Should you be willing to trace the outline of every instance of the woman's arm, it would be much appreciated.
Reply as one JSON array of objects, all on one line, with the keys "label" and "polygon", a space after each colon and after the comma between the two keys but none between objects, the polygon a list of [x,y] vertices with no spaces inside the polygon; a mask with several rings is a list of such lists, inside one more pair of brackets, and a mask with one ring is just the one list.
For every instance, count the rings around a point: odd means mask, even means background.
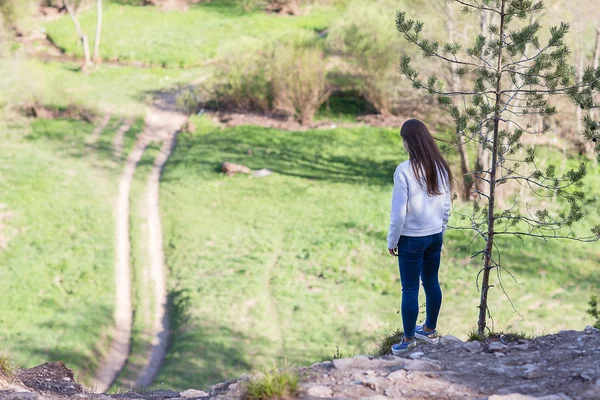
[{"label": "woman's arm", "polygon": [[449,220],[451,205],[451,196],[450,191],[447,191],[444,195],[444,210],[443,223],[442,234],[444,234],[447,228],[447,225]]},{"label": "woman's arm", "polygon": [[[391,250],[396,248],[402,232],[405,223],[408,198],[408,186],[403,176],[396,171],[394,174],[394,186],[391,204],[390,225],[387,239],[388,243],[388,249]],[[391,254],[396,255],[391,252]]]}]

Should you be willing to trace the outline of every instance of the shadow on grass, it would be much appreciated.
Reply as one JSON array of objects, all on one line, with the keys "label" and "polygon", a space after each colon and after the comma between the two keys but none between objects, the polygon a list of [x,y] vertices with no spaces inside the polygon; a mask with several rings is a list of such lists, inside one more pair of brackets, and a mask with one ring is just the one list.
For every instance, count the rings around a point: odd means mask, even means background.
[{"label": "shadow on grass", "polygon": [[206,387],[225,380],[234,378],[242,372],[248,372],[251,368],[251,356],[253,345],[261,338],[250,338],[239,332],[218,322],[205,319],[198,321],[190,316],[190,299],[189,290],[174,291],[170,294],[172,331],[170,337],[170,347],[158,377],[153,386],[159,386],[171,389],[188,389],[192,384],[195,388]]},{"label": "shadow on grass", "polygon": [[[123,140],[123,152],[119,155],[115,155],[111,140],[123,121],[114,120],[104,129],[96,143],[87,142],[94,128],[93,124],[82,121],[63,119],[54,119],[50,120],[42,119],[35,120],[32,131],[29,135],[25,136],[25,140],[35,143],[45,141],[55,146],[55,154],[74,159],[85,159],[94,156],[97,160],[111,162],[119,167],[124,166],[128,156],[128,152],[132,149],[137,136],[142,132],[144,125],[142,118],[138,118],[125,133]],[[152,160],[143,159],[137,165],[152,164]],[[109,167],[109,165],[94,163],[94,167],[98,168]]]},{"label": "shadow on grass", "polygon": [[[31,335],[47,332],[64,332],[59,337],[56,333],[57,340],[52,347],[47,346],[36,348],[29,347],[31,342],[25,337],[19,339],[24,347],[22,353],[28,353],[30,357],[40,359],[44,362],[50,362],[63,361],[68,368],[73,370],[78,381],[85,383],[91,382],[110,345],[109,337],[99,335],[98,330],[102,327],[108,328],[112,326],[113,316],[113,308],[104,306],[94,305],[93,309],[86,310],[87,320],[75,317],[66,322],[62,319],[58,320],[53,319],[39,324],[31,331]],[[69,342],[69,337],[77,336],[81,337],[90,335],[99,336],[100,340],[89,348],[73,348]],[[18,343],[13,347],[20,347]],[[90,314],[95,316],[89,319]],[[34,365],[25,365],[29,368]]]},{"label": "shadow on grass", "polygon": [[[209,133],[195,136],[184,135],[180,136],[177,150],[169,160],[166,171],[186,169],[188,173],[194,174],[218,171],[223,162],[227,161],[245,165],[254,170],[266,168],[279,174],[318,181],[388,186],[393,183],[392,176],[401,155],[398,142],[393,143],[389,130],[368,128],[360,131],[340,130],[315,130],[303,132],[289,132],[266,128],[250,126],[244,126],[222,130],[215,129]],[[176,180],[175,175],[166,173],[164,181]],[[382,140],[390,144],[388,148],[381,145]]]}]

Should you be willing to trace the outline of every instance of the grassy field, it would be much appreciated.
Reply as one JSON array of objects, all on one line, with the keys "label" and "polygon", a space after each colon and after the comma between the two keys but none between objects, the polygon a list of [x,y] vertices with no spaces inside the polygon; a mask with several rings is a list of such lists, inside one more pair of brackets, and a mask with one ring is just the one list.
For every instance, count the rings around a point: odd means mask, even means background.
[{"label": "grassy field", "polygon": [[[104,10],[103,43],[103,58],[111,60],[128,61],[135,60],[162,67],[187,67],[197,65],[218,55],[224,51],[223,45],[244,42],[265,42],[291,35],[296,36],[316,35],[316,32],[327,27],[337,9],[329,7],[320,7],[313,10],[310,14],[297,17],[283,17],[262,12],[246,12],[241,7],[233,6],[231,1],[214,1],[192,6],[188,13],[174,12],[165,12],[153,7],[138,7],[107,2]],[[79,43],[76,39],[72,22],[67,15],[46,25],[46,29],[53,42],[70,54],[80,56],[82,52]],[[80,20],[83,29],[90,33],[90,43],[93,43],[96,23],[96,11],[92,10],[81,15]],[[127,36],[123,34],[123,26],[127,26]]]},{"label": "grassy field", "polygon": [[[249,127],[218,129],[199,123],[198,134],[182,136],[163,178],[161,197],[164,232],[176,321],[172,347],[158,381],[179,388],[216,382],[282,357],[295,364],[307,364],[331,357],[338,345],[344,355],[373,350],[378,327],[399,324],[400,285],[396,262],[387,253],[385,241],[392,174],[397,163],[405,158],[395,131],[382,129],[360,129],[295,132]],[[505,278],[506,288],[522,317],[516,314],[498,289],[492,292],[491,305],[496,329],[519,330],[536,333],[582,328],[589,320],[584,311],[590,291],[600,289],[600,280],[594,270],[600,255],[597,246],[567,243],[520,242],[508,239],[501,241],[504,263],[516,274],[519,285]],[[445,297],[439,329],[465,338],[476,321],[478,299],[474,281],[480,261],[471,259],[470,236],[461,231],[447,232],[441,276]],[[254,169],[269,168],[276,173],[261,179],[239,176],[228,178],[217,171],[222,161],[240,162]],[[597,170],[591,184],[598,182]]]},{"label": "grassy field", "polygon": [[[200,78],[206,74],[210,74],[210,70],[188,69],[188,70],[156,68],[139,69],[134,67],[103,65],[100,69],[84,74],[78,71],[79,65],[74,63],[42,62],[34,60],[0,60],[0,90],[5,101],[9,99],[11,104],[18,104],[29,101],[37,101],[45,105],[61,107],[77,105],[94,110],[117,114],[121,116],[139,116],[145,114],[147,103],[151,101],[157,91],[161,90]],[[29,79],[32,75],[37,79]]]},{"label": "grassy field", "polygon": [[109,343],[114,305],[114,247],[113,198],[115,186],[101,166],[92,167],[93,156],[84,157],[85,141],[94,127],[88,123],[59,120],[55,121],[36,121],[31,128],[31,133],[21,140],[3,137],[0,158],[0,202],[5,207],[0,213],[14,213],[14,217],[6,223],[0,234],[9,240],[6,248],[0,249],[0,289],[3,293],[0,309],[0,324],[4,327],[0,333],[0,344],[10,346],[18,361],[28,367],[48,361],[62,360],[76,371],[78,379],[88,383]]}]

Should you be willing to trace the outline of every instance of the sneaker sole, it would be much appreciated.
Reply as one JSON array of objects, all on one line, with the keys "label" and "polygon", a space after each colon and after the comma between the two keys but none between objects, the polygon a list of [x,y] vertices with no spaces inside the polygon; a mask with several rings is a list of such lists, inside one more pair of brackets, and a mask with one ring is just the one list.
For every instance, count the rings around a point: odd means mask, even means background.
[{"label": "sneaker sole", "polygon": [[439,342],[439,338],[432,339],[425,335],[420,335],[422,334],[415,333],[415,337],[418,339],[425,341],[432,344],[436,344]]},{"label": "sneaker sole", "polygon": [[414,340],[406,349],[398,350],[394,350],[392,347],[391,350],[393,355],[397,356],[402,354],[416,347],[416,344]]}]

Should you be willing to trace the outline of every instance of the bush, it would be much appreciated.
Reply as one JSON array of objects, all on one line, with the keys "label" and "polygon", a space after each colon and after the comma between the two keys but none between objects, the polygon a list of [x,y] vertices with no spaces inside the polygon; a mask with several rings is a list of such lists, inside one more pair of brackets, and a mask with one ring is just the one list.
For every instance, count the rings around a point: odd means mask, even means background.
[{"label": "bush", "polygon": [[257,377],[249,381],[246,388],[246,400],[269,400],[290,398],[296,395],[299,378],[298,374],[289,368],[278,369],[274,368],[264,371]]},{"label": "bush", "polygon": [[598,296],[594,295],[593,295],[588,303],[590,307],[591,308],[587,310],[587,313],[593,317],[595,321],[593,326],[598,329],[600,329],[600,306],[599,302],[600,300]]},{"label": "bush", "polygon": [[292,114],[304,125],[310,123],[318,109],[327,99],[330,93],[327,81],[326,61],[323,51],[318,49],[310,48],[297,48],[293,49],[281,48],[275,52],[272,78],[274,107]]},{"label": "bush", "polygon": [[0,0],[0,13],[6,25],[13,27],[19,31],[26,30],[34,15],[38,2],[35,0]]},{"label": "bush", "polygon": [[231,109],[238,111],[244,111],[248,110],[266,112],[270,110],[272,105],[272,93],[270,81],[270,61],[272,57],[268,51],[251,51],[233,54],[243,54],[236,59],[227,59],[222,62],[215,75],[216,83],[213,89],[213,96],[218,108]]},{"label": "bush", "polygon": [[338,23],[332,27],[327,40],[327,44],[330,51],[350,56],[362,78],[360,86],[361,93],[370,101],[380,114],[387,115],[392,113],[398,90],[396,83],[399,77],[397,73],[397,66],[399,62],[400,46],[400,40],[395,31],[393,19],[389,17],[390,10],[395,10],[397,6],[394,1],[388,0],[374,2],[366,0],[354,0],[349,5],[344,17],[339,19]]}]

